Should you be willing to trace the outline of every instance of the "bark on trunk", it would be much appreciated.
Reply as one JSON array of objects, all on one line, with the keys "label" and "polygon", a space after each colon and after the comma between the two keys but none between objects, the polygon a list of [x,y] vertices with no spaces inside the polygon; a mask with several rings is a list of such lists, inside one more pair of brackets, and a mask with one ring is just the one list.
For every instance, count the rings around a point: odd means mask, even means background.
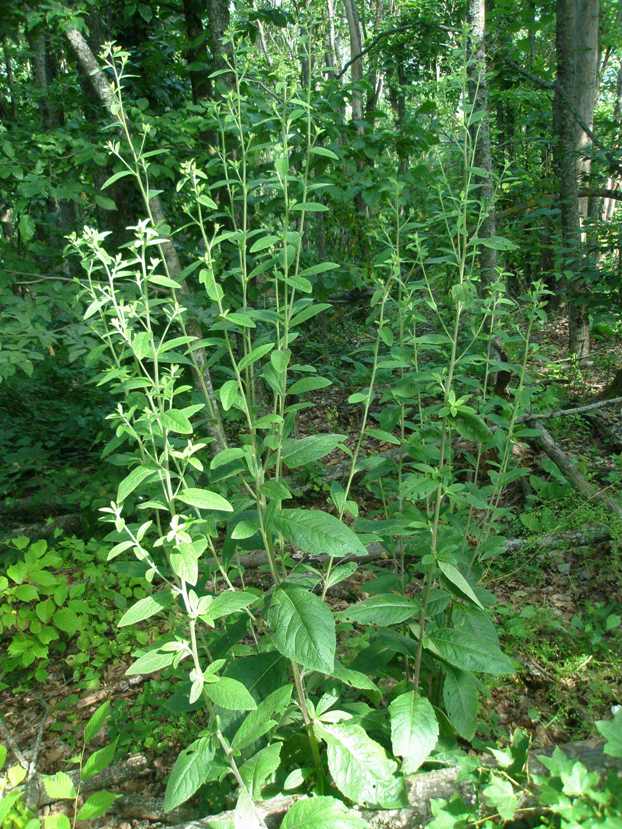
[{"label": "bark on trunk", "polygon": [[576,99],[577,11],[577,0],[557,0],[557,24],[556,28],[557,74],[554,107],[556,142],[556,158],[559,187],[562,252],[562,263],[566,283],[569,323],[569,346],[571,352],[582,358],[589,354],[589,328],[584,296],[584,260],[581,237],[576,154],[578,135],[576,121],[574,115]]},{"label": "bark on trunk", "polygon": [[[494,202],[493,170],[488,109],[488,93],[486,73],[486,17],[485,0],[470,0],[468,8],[470,31],[469,80],[469,94],[472,113],[477,116],[470,130],[473,146],[473,157],[475,165],[481,169],[481,175],[475,179],[479,186],[478,195],[484,216],[479,232],[480,239],[484,240],[496,236],[496,222]],[[497,250],[481,245],[479,256],[482,288],[495,280],[497,273]]]},{"label": "bark on trunk", "polygon": [[[183,9],[187,41],[185,52],[186,61],[189,65],[188,72],[191,85],[193,103],[212,97],[212,87],[208,65],[209,58],[205,44],[206,35],[203,26],[201,11],[204,4],[201,0],[183,0]],[[203,64],[202,68],[197,64]]]}]

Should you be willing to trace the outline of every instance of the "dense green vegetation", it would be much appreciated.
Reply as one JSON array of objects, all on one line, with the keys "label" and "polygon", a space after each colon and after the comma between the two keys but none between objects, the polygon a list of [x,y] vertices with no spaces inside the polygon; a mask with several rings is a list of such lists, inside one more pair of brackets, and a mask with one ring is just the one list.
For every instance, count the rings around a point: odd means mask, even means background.
[{"label": "dense green vegetation", "polygon": [[0,8],[3,61],[0,70],[0,449],[0,825],[15,829],[185,825],[242,829],[361,829],[366,826],[620,828],[622,824],[622,590],[620,291],[622,228],[617,210],[622,160],[622,11],[604,0],[426,2],[422,0],[262,5],[222,0],[33,2]]}]

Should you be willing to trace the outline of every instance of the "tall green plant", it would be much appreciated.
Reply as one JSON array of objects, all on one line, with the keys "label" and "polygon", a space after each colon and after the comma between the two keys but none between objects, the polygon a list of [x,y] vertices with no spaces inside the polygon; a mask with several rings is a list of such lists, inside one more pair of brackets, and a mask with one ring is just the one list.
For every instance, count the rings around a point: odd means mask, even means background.
[{"label": "tall green plant", "polygon": [[[357,804],[393,808],[406,801],[403,774],[415,773],[438,743],[439,729],[434,704],[441,703],[437,680],[443,681],[442,704],[456,732],[468,740],[474,735],[478,672],[497,674],[513,670],[500,648],[465,530],[471,509],[481,508],[476,486],[465,485],[455,459],[456,434],[482,447],[504,448],[461,388],[466,367],[492,368],[490,354],[473,357],[502,299],[498,291],[479,299],[475,285],[475,263],[483,209],[474,207],[474,172],[468,125],[464,124],[464,179],[456,191],[443,175],[437,219],[447,234],[442,257],[429,257],[425,233],[403,209],[401,187],[392,184],[391,219],[382,230],[370,323],[374,326],[366,387],[349,399],[362,407],[360,428],[350,449],[343,434],[298,435],[297,416],[312,404],[309,395],[330,382],[294,355],[303,353],[304,325],[328,308],[313,299],[314,277],[338,266],[330,261],[306,265],[308,216],[327,211],[313,165],[326,154],[311,103],[311,81],[303,91],[285,63],[273,64],[270,90],[257,83],[241,42],[229,68],[233,87],[215,112],[220,146],[209,175],[192,161],[185,164],[177,190],[187,216],[185,231],[200,237],[200,251],[177,280],[165,269],[169,239],[150,213],[149,159],[158,151],[146,149],[147,132],[135,143],[122,105],[126,54],[109,48],[108,65],[115,78],[116,112],[126,140],[111,146],[122,167],[116,175],[134,175],[139,181],[148,217],[135,223],[129,245],[114,255],[106,250],[106,233],[89,228],[71,241],[86,270],[87,319],[101,341],[102,379],[119,401],[110,418],[116,434],[105,451],[133,464],[106,513],[114,524],[116,542],[108,558],[132,551],[155,590],[124,613],[120,625],[135,624],[165,611],[177,622],[129,667],[128,675],[174,669],[186,690],[189,705],[204,711],[198,738],[179,755],[167,784],[167,809],[186,801],[203,783],[231,776],[238,788],[237,814],[250,825],[263,825],[252,804],[275,786],[315,793],[326,808],[313,809],[309,825],[343,825],[342,809],[326,796],[330,786]],[[395,557],[398,585],[334,614],[327,596],[332,587],[353,574],[371,539],[380,538]],[[210,458],[197,418],[205,405],[185,379],[197,348],[212,350],[211,365],[219,379],[218,400],[227,428],[227,445]],[[331,486],[335,514],[294,504],[290,479],[338,448],[351,457],[344,484]],[[380,494],[380,520],[358,518],[354,531],[345,519],[358,516],[354,485],[359,470],[366,469],[366,485]],[[248,584],[240,551],[265,558],[269,586],[262,591]],[[209,336],[198,341],[185,324],[190,300],[210,323]],[[395,443],[396,455],[364,459],[368,438]],[[440,263],[452,276],[450,296],[442,297],[432,270]],[[179,292],[195,272],[205,293]],[[320,569],[292,555],[295,550],[327,563]],[[369,714],[386,697],[371,738]],[[346,638],[361,628],[356,655]],[[412,596],[419,575],[424,585],[420,597]],[[273,140],[258,142],[259,128]]]}]

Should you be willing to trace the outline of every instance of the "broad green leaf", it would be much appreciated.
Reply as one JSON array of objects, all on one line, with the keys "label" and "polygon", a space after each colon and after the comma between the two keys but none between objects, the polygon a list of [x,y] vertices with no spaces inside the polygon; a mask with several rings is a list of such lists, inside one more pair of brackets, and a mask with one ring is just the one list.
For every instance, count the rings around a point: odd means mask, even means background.
[{"label": "broad green leaf", "polygon": [[234,447],[225,449],[216,454],[210,463],[210,469],[214,470],[230,463],[236,460],[243,458],[245,453],[243,449]]},{"label": "broad green leaf", "polygon": [[141,361],[148,357],[151,357],[155,348],[153,344],[151,335],[147,332],[144,331],[139,333],[132,338],[131,347],[137,360]]},{"label": "broad green leaf", "polygon": [[252,604],[259,600],[258,596],[249,592],[228,590],[221,593],[211,602],[205,613],[201,614],[201,618],[208,623],[212,623],[219,618],[243,611]]},{"label": "broad green leaf", "polygon": [[310,152],[315,155],[331,159],[332,160],[339,161],[339,156],[333,151],[329,149],[324,147],[317,146],[312,148]]},{"label": "broad green leaf", "polygon": [[[182,288],[181,284],[167,276],[155,274],[149,277],[148,282],[162,287],[166,287],[174,290],[178,290]],[[172,345],[165,349],[160,349],[158,353],[163,353],[176,347]]]},{"label": "broad green leaf", "polygon": [[329,208],[325,205],[321,203],[315,202],[304,202],[293,205],[290,209],[293,211],[297,211],[302,212],[302,211],[311,212],[328,212]]},{"label": "broad green leaf", "polygon": [[240,775],[248,789],[251,796],[255,801],[261,798],[261,791],[266,782],[277,771],[280,761],[281,743],[274,743],[262,749],[247,761],[240,768]]},{"label": "broad green leaf", "polygon": [[231,312],[226,315],[225,320],[243,328],[255,328],[256,324],[252,317],[249,314],[240,312]]},{"label": "broad green leaf", "polygon": [[206,780],[214,754],[211,741],[208,737],[201,737],[186,748],[179,754],[168,777],[164,801],[164,811],[168,812],[185,802],[196,793]]},{"label": "broad green leaf", "polygon": [[281,829],[365,829],[368,825],[366,821],[347,808],[345,804],[333,797],[319,796],[297,801],[289,809],[281,825]]},{"label": "broad green leaf", "polygon": [[135,624],[151,617],[158,613],[165,608],[170,607],[172,603],[172,597],[171,593],[162,591],[139,600],[126,611],[118,622],[118,627],[123,627]]},{"label": "broad green leaf", "polygon": [[163,428],[169,431],[180,434],[188,435],[193,433],[193,428],[191,422],[188,417],[183,411],[176,409],[171,409],[161,414],[161,422]]},{"label": "broad green leaf", "polygon": [[234,751],[240,751],[255,742],[277,725],[274,716],[280,716],[290,703],[292,691],[292,685],[288,684],[274,691],[258,705],[256,710],[248,714],[236,732],[231,744]]},{"label": "broad green leaf", "polygon": [[251,253],[256,253],[264,250],[271,247],[280,242],[279,237],[274,235],[266,235],[257,240],[251,247],[250,250]]},{"label": "broad green leaf", "polygon": [[245,686],[237,680],[227,677],[222,677],[213,683],[206,683],[204,687],[204,691],[213,702],[223,708],[234,711],[247,711],[256,709],[257,706],[255,701]]},{"label": "broad green leaf", "polygon": [[[53,813],[55,814],[46,815],[44,819],[44,829],[71,829],[71,823],[68,816],[62,813]],[[0,826],[1,824],[1,814],[0,816]]]},{"label": "broad green leaf", "polygon": [[[240,788],[238,798],[233,815],[233,829],[265,829],[266,825],[264,820],[259,815],[257,809],[251,797],[245,788]],[[219,827],[210,820],[210,824],[216,829],[230,829],[231,825],[230,820],[225,827]]]},{"label": "broad green leaf", "polygon": [[154,471],[143,466],[139,466],[134,469],[123,479],[119,485],[117,495],[117,503],[120,504],[143,482],[154,475]]},{"label": "broad green leaf", "polygon": [[363,672],[349,668],[336,661],[332,675],[348,686],[362,690],[368,690],[380,693],[377,685]]},{"label": "broad green leaf", "polygon": [[419,610],[418,603],[406,596],[395,594],[378,594],[348,607],[339,614],[340,619],[365,625],[388,626],[401,623],[414,616]]},{"label": "broad green leaf", "polygon": [[102,190],[106,189],[120,179],[135,174],[130,170],[125,169],[117,172],[111,175],[102,185],[100,189]]},{"label": "broad green leaf", "polygon": [[[5,825],[4,821],[6,817],[16,804],[23,796],[23,792],[19,789],[7,792],[4,796],[0,796],[0,827]],[[67,818],[67,829],[69,829],[70,825]]]},{"label": "broad green leaf", "polygon": [[367,428],[365,432],[378,440],[382,442],[389,443],[397,446],[401,445],[401,441],[398,437],[387,431],[377,428]]},{"label": "broad green leaf", "polygon": [[458,612],[454,612],[454,627],[430,627],[426,632],[424,643],[425,648],[461,670],[479,672],[495,675],[513,673],[514,669],[513,663],[500,649],[497,635],[494,625],[484,613],[475,609],[460,608]]},{"label": "broad green leaf", "polygon": [[329,608],[318,596],[301,587],[285,585],[275,591],[268,615],[268,621],[273,633],[274,644],[279,652],[309,670],[315,670],[329,674],[333,671],[336,645],[335,621]]},{"label": "broad green leaf", "polygon": [[8,749],[4,744],[0,744],[0,770],[2,770],[5,764],[8,754]]},{"label": "broad green leaf", "polygon": [[367,554],[366,548],[351,528],[329,513],[318,510],[292,509],[283,509],[275,515],[273,520],[274,526],[294,547],[313,555],[329,555],[335,557],[342,557],[348,555],[359,555],[363,556]]},{"label": "broad green leaf", "polygon": [[477,241],[484,246],[497,251],[508,251],[517,249],[517,245],[509,239],[499,236],[494,236],[487,238],[479,238]]},{"label": "broad green leaf", "polygon": [[44,787],[47,795],[53,800],[74,799],[77,794],[75,786],[71,777],[65,772],[60,771],[52,775],[44,775],[42,778]]},{"label": "broad green leaf", "polygon": [[413,774],[427,758],[436,745],[439,734],[439,727],[433,707],[427,699],[418,695],[412,690],[399,696],[391,702],[389,708],[391,728],[391,738],[393,753],[403,759],[402,771],[406,774]]},{"label": "broad green leaf", "polygon": [[398,765],[389,758],[381,745],[370,738],[360,725],[345,723],[331,725],[315,722],[314,727],[317,737],[326,743],[328,766],[333,781],[342,794],[359,805],[387,806],[389,808],[395,805],[396,795],[398,800],[400,789],[394,774]]},{"label": "broad green leaf", "polygon": [[239,370],[243,371],[271,352],[275,345],[275,343],[268,343],[256,347],[241,359],[238,365]]},{"label": "broad green leaf", "polygon": [[300,276],[308,276],[320,274],[332,270],[338,269],[342,266],[335,262],[323,262],[306,268],[300,272]]},{"label": "broad green leaf", "polygon": [[52,620],[55,626],[59,629],[71,636],[75,635],[80,630],[82,623],[80,619],[74,611],[69,607],[61,607],[55,612]]},{"label": "broad green leaf", "polygon": [[292,395],[300,395],[326,387],[332,384],[332,381],[327,378],[318,376],[313,376],[311,377],[301,378],[290,386],[287,390],[287,394]]},{"label": "broad green leaf", "polygon": [[175,653],[170,651],[163,651],[157,648],[140,656],[126,671],[127,676],[139,675],[153,673],[171,665],[175,657]]},{"label": "broad green leaf", "polygon": [[98,206],[104,210],[113,211],[117,210],[117,206],[114,200],[108,197],[99,194],[95,194],[95,202]]},{"label": "broad green leaf", "polygon": [[505,821],[512,821],[520,803],[519,797],[510,781],[493,772],[492,771],[490,784],[483,789],[482,793],[487,802],[496,809],[500,817]]},{"label": "broad green leaf", "polygon": [[444,561],[438,560],[438,567],[443,574],[458,590],[475,604],[483,610],[484,609],[479,599],[468,581],[455,565]]},{"label": "broad green leaf", "polygon": [[78,812],[77,816],[77,820],[92,820],[99,817],[108,811],[116,799],[122,795],[103,790],[90,795]]},{"label": "broad green leaf", "polygon": [[327,434],[312,435],[297,439],[288,439],[283,442],[283,450],[282,454],[283,462],[291,469],[298,468],[318,460],[331,452],[341,443],[345,442],[346,436],[341,434]]},{"label": "broad green leaf", "polygon": [[111,706],[110,701],[105,701],[91,716],[84,729],[84,742],[87,744],[92,741],[102,728],[109,714]]},{"label": "broad green leaf", "polygon": [[304,309],[293,315],[290,321],[290,326],[293,328],[300,324],[321,313],[325,310],[331,307],[330,303],[315,303],[306,306]]},{"label": "broad green leaf", "polygon": [[237,381],[235,380],[227,380],[219,390],[219,396],[224,410],[229,411],[240,399],[240,394]]},{"label": "broad green leaf", "polygon": [[463,411],[459,411],[456,416],[451,422],[454,427],[459,433],[463,437],[474,442],[485,442],[491,437],[492,433],[482,418],[473,413]]},{"label": "broad green leaf", "polygon": [[94,752],[88,757],[82,768],[81,775],[81,780],[86,780],[107,768],[112,763],[116,750],[117,738],[113,742]]},{"label": "broad green leaf", "polygon": [[233,511],[233,507],[227,500],[217,493],[208,490],[196,488],[185,488],[176,498],[186,504],[200,509],[221,511],[225,511],[229,512]]},{"label": "broad green leaf", "polygon": [[604,721],[597,721],[596,726],[599,732],[605,739],[604,753],[614,757],[622,757],[622,709],[618,709],[612,720]]},{"label": "broad green leaf", "polygon": [[478,684],[472,673],[446,666],[443,687],[443,702],[447,716],[452,726],[461,737],[468,741],[473,739],[477,723],[478,697]]},{"label": "broad green leaf", "polygon": [[26,778],[28,773],[26,768],[19,764],[16,764],[11,766],[7,769],[6,776],[10,789],[19,786]]}]

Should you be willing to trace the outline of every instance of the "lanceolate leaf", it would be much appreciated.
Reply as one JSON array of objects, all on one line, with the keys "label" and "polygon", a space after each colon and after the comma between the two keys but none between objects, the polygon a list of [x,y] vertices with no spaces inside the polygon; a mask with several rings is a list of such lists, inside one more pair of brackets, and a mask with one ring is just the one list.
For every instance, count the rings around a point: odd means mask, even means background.
[{"label": "lanceolate leaf", "polygon": [[256,741],[278,724],[272,717],[280,716],[289,704],[292,693],[292,687],[289,683],[273,692],[257,706],[256,710],[248,714],[235,734],[231,744],[234,751],[239,751]]},{"label": "lanceolate leaf", "polygon": [[361,726],[349,723],[334,725],[327,725],[316,721],[314,728],[318,737],[326,743],[328,764],[332,779],[342,794],[358,804],[390,807],[399,804],[401,791],[400,781],[394,776],[397,767],[396,763],[388,758],[384,749],[381,745],[370,738]]},{"label": "lanceolate leaf", "polygon": [[315,670],[326,673],[331,673],[334,667],[336,643],[335,624],[331,611],[319,597],[302,587],[286,585],[278,589],[274,595],[267,619],[273,631],[273,641],[280,653],[296,662],[308,670]]},{"label": "lanceolate leaf", "polygon": [[284,440],[282,457],[285,464],[292,469],[300,467],[320,459],[332,451],[347,438],[344,434],[326,434],[312,435],[297,439]]},{"label": "lanceolate leaf", "polygon": [[204,687],[204,691],[211,700],[222,708],[235,711],[244,711],[253,710],[257,707],[254,699],[244,685],[240,682],[234,679],[227,677],[223,677],[218,679],[216,683],[206,683]]},{"label": "lanceolate leaf", "polygon": [[164,810],[168,812],[185,802],[194,795],[207,779],[207,775],[214,755],[211,740],[207,737],[202,737],[194,742],[180,753],[168,777],[164,802]]},{"label": "lanceolate leaf", "polygon": [[106,701],[94,712],[84,729],[84,742],[88,744],[99,732],[103,726],[109,714],[111,705],[110,701]]},{"label": "lanceolate leaf", "polygon": [[478,688],[477,681],[472,673],[447,666],[445,670],[445,676],[443,686],[443,701],[446,713],[451,724],[458,734],[465,740],[470,740],[474,737],[477,721],[478,697]]},{"label": "lanceolate leaf", "polygon": [[154,470],[149,469],[143,466],[138,466],[129,473],[119,484],[117,496],[117,503],[121,504],[139,485],[147,479],[155,474]]},{"label": "lanceolate leaf", "polygon": [[193,488],[185,488],[180,494],[175,497],[182,502],[200,509],[232,512],[234,507],[228,501],[217,493],[205,489]]},{"label": "lanceolate leaf", "polygon": [[464,575],[460,572],[456,566],[449,562],[439,561],[438,564],[440,570],[443,574],[462,594],[466,596],[479,607],[484,610],[483,606],[474,591],[472,587]]},{"label": "lanceolate leaf", "polygon": [[500,649],[494,625],[485,614],[474,608],[461,608],[453,613],[454,627],[430,628],[424,640],[424,646],[430,651],[461,670],[487,673],[497,675],[514,672],[514,667],[511,661]]},{"label": "lanceolate leaf", "polygon": [[365,547],[352,529],[331,514],[318,510],[290,509],[283,509],[274,518],[274,527],[296,548],[313,555],[329,555],[335,557],[342,557],[348,555],[366,555],[367,551]]},{"label": "lanceolate leaf", "polygon": [[403,773],[408,774],[414,773],[422,764],[436,745],[439,733],[438,723],[432,706],[426,698],[417,695],[413,690],[399,696],[390,704],[389,709],[391,725],[391,739],[393,751],[395,755],[403,758]]},{"label": "lanceolate leaf", "polygon": [[126,675],[130,676],[135,675],[148,674],[162,669],[171,665],[175,657],[175,653],[170,651],[162,651],[156,648],[140,656],[126,671]]},{"label": "lanceolate leaf", "polygon": [[163,591],[139,600],[126,611],[118,622],[118,626],[121,627],[132,625],[151,617],[172,604],[172,597],[171,593]]},{"label": "lanceolate leaf", "polygon": [[261,796],[261,791],[267,780],[277,769],[280,763],[281,743],[274,743],[261,750],[240,767],[240,774],[249,791],[253,799],[259,799]]},{"label": "lanceolate leaf", "polygon": [[368,624],[380,626],[387,626],[402,623],[416,614],[419,608],[418,604],[410,598],[396,594],[379,594],[352,605],[340,613],[340,618],[363,625]]}]

